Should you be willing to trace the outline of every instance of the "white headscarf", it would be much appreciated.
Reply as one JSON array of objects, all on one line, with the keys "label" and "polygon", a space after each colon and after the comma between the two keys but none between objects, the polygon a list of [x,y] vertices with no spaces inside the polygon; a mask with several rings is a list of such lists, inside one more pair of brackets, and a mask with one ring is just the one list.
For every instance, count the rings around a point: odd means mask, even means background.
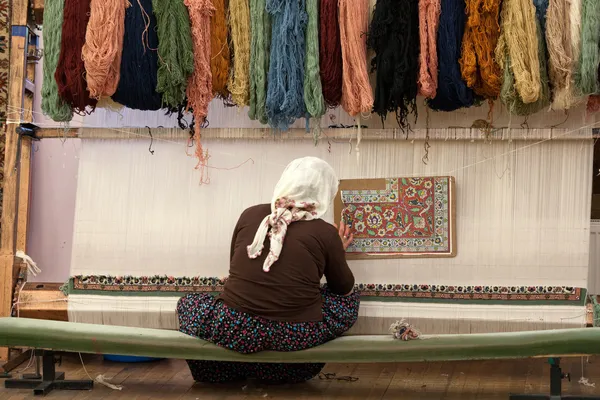
[{"label": "white headscarf", "polygon": [[262,221],[257,231],[253,243],[247,248],[249,257],[254,259],[260,256],[264,247],[264,242],[268,233],[270,240],[270,251],[263,265],[263,271],[268,272],[273,264],[278,260],[286,234],[288,225],[293,222],[302,220],[306,221],[321,218],[327,211],[337,193],[338,187],[338,180],[333,169],[327,162],[315,157],[305,157],[293,161],[287,166],[275,188],[271,205],[272,212]]}]

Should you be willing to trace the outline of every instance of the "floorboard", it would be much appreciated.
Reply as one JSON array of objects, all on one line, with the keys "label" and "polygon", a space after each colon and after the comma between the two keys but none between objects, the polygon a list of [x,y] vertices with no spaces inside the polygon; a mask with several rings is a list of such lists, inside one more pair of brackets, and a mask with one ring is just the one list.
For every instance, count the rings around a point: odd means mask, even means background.
[{"label": "floorboard", "polygon": [[[352,376],[359,379],[357,381],[317,378],[305,384],[298,385],[266,386],[251,382],[228,385],[215,385],[195,384],[185,362],[181,360],[164,360],[155,362],[132,364],[105,361],[99,356],[83,355],[84,369],[78,354],[65,354],[59,370],[66,372],[67,379],[86,379],[88,374],[94,377],[101,374],[111,383],[124,386],[120,392],[97,384],[93,391],[54,391],[45,398],[60,400],[159,400],[185,400],[278,399],[325,399],[388,400],[402,398],[428,400],[454,400],[507,399],[510,392],[524,393],[547,392],[549,388],[548,374],[549,368],[545,359],[510,361],[494,361],[431,363],[381,364],[332,364],[325,367],[324,372],[335,373],[336,377]],[[571,373],[571,382],[563,381],[564,394],[600,395],[600,388],[585,386],[578,382],[583,373],[590,383],[600,382],[600,358],[574,358],[562,360],[563,371]],[[10,390],[0,386],[0,400],[36,400],[29,390]],[[14,372],[27,367],[26,362]],[[34,370],[32,365],[25,373]]]}]

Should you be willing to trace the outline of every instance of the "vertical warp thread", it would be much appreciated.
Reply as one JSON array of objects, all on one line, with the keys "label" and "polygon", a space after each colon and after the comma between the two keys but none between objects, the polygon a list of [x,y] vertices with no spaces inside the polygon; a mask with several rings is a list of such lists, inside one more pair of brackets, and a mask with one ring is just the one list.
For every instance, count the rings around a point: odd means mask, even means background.
[{"label": "vertical warp thread", "polygon": [[467,21],[462,44],[462,53],[460,61],[461,74],[466,83],[478,95],[488,99],[494,99],[498,97],[502,83],[502,76],[500,68],[494,57],[495,51],[500,33],[499,17],[501,0],[467,0]]},{"label": "vertical warp thread", "polygon": [[204,168],[208,159],[208,154],[203,150],[201,142],[201,126],[207,115],[208,111],[208,106],[212,98],[212,75],[210,62],[211,58],[211,42],[210,38],[211,22],[211,16],[215,10],[212,4],[211,0],[185,0],[185,5],[187,6],[191,23],[191,28],[193,47],[194,70],[189,79],[189,83],[187,87],[188,106],[193,110],[195,120],[194,135],[194,140],[196,144],[196,152],[195,154],[198,159],[198,164],[195,168],[200,168],[202,172],[201,183],[209,183],[204,174]]},{"label": "vertical warp thread", "polygon": [[427,101],[429,107],[438,111],[453,111],[460,108],[472,106],[475,99],[472,91],[462,79],[459,62],[466,17],[464,0],[441,0],[441,12],[437,38],[437,50],[439,67],[438,84],[438,89],[435,97]]},{"label": "vertical warp thread", "polygon": [[232,101],[239,107],[247,106],[249,102],[250,79],[249,76],[250,54],[250,19],[249,0],[229,0],[229,20],[231,32],[231,42],[233,50],[233,68],[231,69],[228,81],[228,89],[231,94]]},{"label": "vertical warp thread", "polygon": [[189,14],[183,0],[152,0],[153,11],[157,22],[158,48],[158,60],[157,83],[156,91],[162,95],[162,103],[165,108],[176,107],[184,103],[189,78],[194,71],[194,59]]},{"label": "vertical warp thread", "polygon": [[91,97],[97,99],[103,96],[112,96],[116,90],[120,76],[120,68],[123,45],[125,9],[129,6],[129,0],[91,0],[90,7],[90,17],[87,27],[85,41],[82,50],[82,55],[86,72],[87,86]]},{"label": "vertical warp thread", "polygon": [[510,67],[514,76],[516,91],[524,103],[534,103],[539,99],[541,91],[541,84],[537,32],[536,25],[535,8],[531,0],[504,0],[502,8],[502,28],[505,45],[508,51],[511,62]]},{"label": "vertical warp thread", "polygon": [[152,0],[131,0],[131,6],[126,10],[125,19],[125,31],[121,65],[121,77],[116,91],[112,98],[115,102],[132,109],[147,110],[159,110],[162,106],[162,97],[156,90],[157,84],[158,59],[157,54],[158,43],[156,19],[152,11]]},{"label": "vertical warp thread", "polygon": [[419,0],[419,32],[420,46],[418,86],[420,94],[427,98],[434,98],[436,94],[438,82],[437,32],[441,10],[441,0]]},{"label": "vertical warp thread", "polygon": [[416,106],[419,48],[418,0],[378,0],[375,9],[370,27],[367,41],[368,47],[376,53],[371,62],[371,70],[376,72],[376,84],[373,110],[384,120],[388,112],[395,112],[398,125],[403,129],[408,128],[407,116],[411,112],[416,113]]},{"label": "vertical warp thread", "polygon": [[43,77],[41,106],[43,113],[47,115],[53,120],[57,122],[66,122],[72,120],[72,110],[70,106],[60,98],[58,91],[58,86],[54,77],[60,54],[60,48],[62,32],[64,0],[45,0],[45,6],[44,13],[46,20],[43,27],[44,54],[43,61]]},{"label": "vertical warp thread", "polygon": [[340,104],[342,93],[342,77],[343,71],[341,41],[340,40],[340,27],[338,17],[338,0],[321,0],[319,14],[319,58],[321,83],[324,100],[329,107],[335,107]]},{"label": "vertical warp thread", "polygon": [[305,68],[304,75],[304,100],[307,112],[311,116],[318,119],[325,114],[326,107],[322,91],[320,76],[319,43],[319,7],[318,0],[305,0],[307,17],[306,36]]},{"label": "vertical warp thread", "polygon": [[251,36],[250,81],[249,119],[258,120],[263,124],[267,124],[268,120],[266,108],[267,90],[267,77],[269,69],[270,42],[271,40],[271,18],[269,14],[266,10],[266,0],[254,0],[250,2]]},{"label": "vertical warp thread", "polygon": [[86,112],[88,106],[94,108],[98,100],[90,98],[90,93],[87,88],[87,83],[85,77],[85,66],[82,57],[82,50],[85,40],[87,25],[89,20],[90,4],[90,0],[65,0],[64,7],[60,54],[54,77],[57,83],[59,96],[77,112],[82,113]]},{"label": "vertical warp thread", "polygon": [[211,20],[211,69],[212,77],[213,96],[219,97],[224,99],[229,97],[229,93],[227,86],[227,82],[230,66],[230,52],[228,40],[227,12],[228,6],[228,0],[213,0],[214,11]]},{"label": "vertical warp thread", "polygon": [[548,52],[548,62],[549,76],[552,89],[552,108],[556,110],[562,110],[569,109],[573,101],[571,86],[572,74],[572,56],[569,0],[549,0],[546,22],[546,41]]},{"label": "vertical warp thread", "polygon": [[576,77],[576,85],[578,90],[581,95],[587,95],[597,93],[600,89],[598,78],[598,66],[600,63],[600,0],[583,0],[582,20],[581,43],[582,44]]},{"label": "vertical warp thread", "polygon": [[352,116],[362,113],[371,112],[374,100],[367,67],[367,53],[366,36],[368,29],[369,0],[339,0],[339,8],[338,12],[343,65],[342,92],[341,105],[346,112]]},{"label": "vertical warp thread", "polygon": [[273,128],[285,130],[298,118],[305,116],[306,110],[303,94],[305,44],[305,32],[307,20],[304,0],[267,0],[266,9],[272,17],[272,31],[266,107],[269,123]]}]

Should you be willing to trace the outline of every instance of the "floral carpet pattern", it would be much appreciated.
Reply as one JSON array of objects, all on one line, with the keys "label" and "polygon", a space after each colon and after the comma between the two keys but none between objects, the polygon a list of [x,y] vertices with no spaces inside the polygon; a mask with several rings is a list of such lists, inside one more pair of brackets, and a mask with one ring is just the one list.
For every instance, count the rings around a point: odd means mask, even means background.
[{"label": "floral carpet pattern", "polygon": [[355,239],[348,248],[347,253],[386,254],[394,254],[408,256],[450,256],[454,255],[453,238],[452,181],[451,177],[428,177],[426,178],[400,178],[386,179],[385,188],[379,189],[366,188],[362,189],[341,190],[342,216],[345,223],[351,227]]}]

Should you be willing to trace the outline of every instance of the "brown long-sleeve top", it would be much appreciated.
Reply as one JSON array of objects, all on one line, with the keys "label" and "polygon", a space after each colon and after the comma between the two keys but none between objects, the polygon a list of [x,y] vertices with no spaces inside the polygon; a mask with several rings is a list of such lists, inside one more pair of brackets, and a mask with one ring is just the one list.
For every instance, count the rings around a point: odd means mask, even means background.
[{"label": "brown long-sleeve top", "polygon": [[252,242],[258,228],[264,217],[271,213],[270,204],[251,207],[243,212],[234,230],[231,247],[231,257],[229,277],[225,284],[224,292],[219,297],[230,307],[250,314],[272,320],[295,322],[322,321],[320,285],[321,278],[325,275],[330,290],[335,294],[344,295],[350,292],[354,285],[354,277],[347,264],[342,242],[335,227],[322,220],[302,221],[295,222],[289,225],[279,260],[272,266],[269,272],[263,272],[262,267],[269,250],[269,237],[267,236],[262,255],[255,259],[248,258],[247,248]]}]

